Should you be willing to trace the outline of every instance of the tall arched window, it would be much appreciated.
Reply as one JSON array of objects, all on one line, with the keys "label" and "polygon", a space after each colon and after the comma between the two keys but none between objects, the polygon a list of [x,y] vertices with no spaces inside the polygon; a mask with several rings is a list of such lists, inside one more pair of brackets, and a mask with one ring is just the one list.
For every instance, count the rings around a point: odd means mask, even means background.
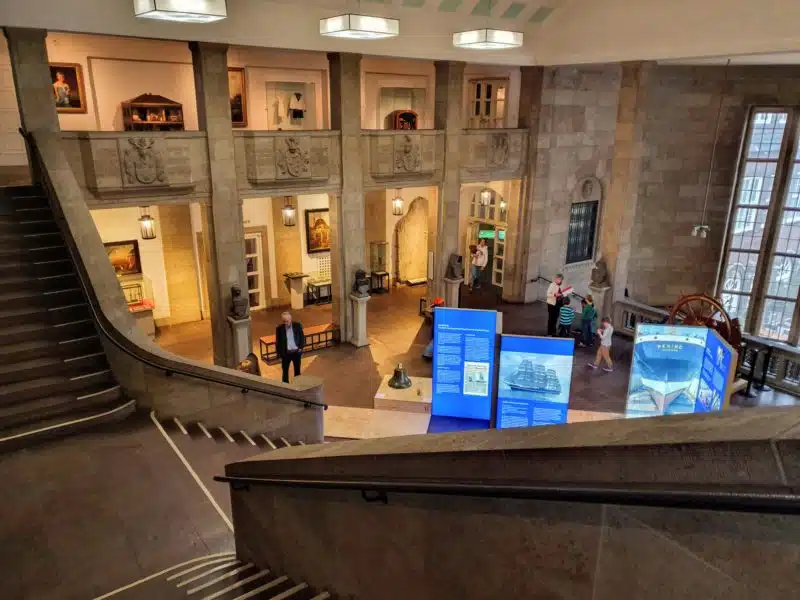
[{"label": "tall arched window", "polygon": [[723,267],[718,285],[724,306],[731,315],[739,318],[746,332],[768,338],[798,344],[798,290],[800,286],[800,149],[798,145],[798,129],[800,125],[800,112],[793,108],[755,108],[751,112],[739,167],[738,178],[729,225]]}]

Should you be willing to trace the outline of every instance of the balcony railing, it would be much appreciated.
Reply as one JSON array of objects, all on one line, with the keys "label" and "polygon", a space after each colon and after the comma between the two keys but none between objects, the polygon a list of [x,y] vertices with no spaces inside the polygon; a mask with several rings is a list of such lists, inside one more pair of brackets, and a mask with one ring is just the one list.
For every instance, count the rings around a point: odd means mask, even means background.
[{"label": "balcony railing", "polygon": [[379,130],[362,130],[361,147],[363,166],[364,184],[367,189],[376,188],[434,185],[441,181],[444,155],[444,132],[433,130]]},{"label": "balcony railing", "polygon": [[462,132],[460,160],[462,182],[472,182],[507,179],[518,179],[522,177],[525,169],[528,147],[528,129],[467,129]]}]

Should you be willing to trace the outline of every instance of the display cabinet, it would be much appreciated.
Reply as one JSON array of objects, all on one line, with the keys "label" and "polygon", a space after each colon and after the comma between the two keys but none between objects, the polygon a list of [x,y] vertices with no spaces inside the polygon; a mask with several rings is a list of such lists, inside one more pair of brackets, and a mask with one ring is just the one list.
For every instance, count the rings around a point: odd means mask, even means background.
[{"label": "display cabinet", "polygon": [[182,104],[159,95],[146,93],[122,103],[123,124],[125,131],[184,131],[184,118]]}]

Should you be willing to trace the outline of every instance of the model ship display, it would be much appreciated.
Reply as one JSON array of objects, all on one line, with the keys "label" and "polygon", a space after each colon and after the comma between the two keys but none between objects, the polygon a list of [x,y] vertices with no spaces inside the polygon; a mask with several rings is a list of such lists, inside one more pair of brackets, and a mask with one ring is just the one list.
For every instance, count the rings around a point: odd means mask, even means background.
[{"label": "model ship display", "polygon": [[561,387],[555,370],[551,369],[546,369],[543,365],[539,364],[534,365],[532,361],[528,360],[523,360],[520,364],[516,372],[507,378],[505,382],[512,390],[538,392],[538,393],[557,394],[561,394]]},{"label": "model ship display", "polygon": [[659,412],[664,412],[667,407],[683,393],[688,391],[696,377],[696,373],[691,360],[682,360],[672,356],[664,358],[657,346],[662,342],[652,341],[643,341],[638,343],[635,351],[641,368],[640,381],[643,390],[648,394]]}]

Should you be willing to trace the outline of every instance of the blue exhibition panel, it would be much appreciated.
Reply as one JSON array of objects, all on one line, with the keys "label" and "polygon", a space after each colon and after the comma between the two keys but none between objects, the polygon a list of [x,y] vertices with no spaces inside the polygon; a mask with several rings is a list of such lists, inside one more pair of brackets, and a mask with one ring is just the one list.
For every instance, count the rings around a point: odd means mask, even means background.
[{"label": "blue exhibition panel", "polygon": [[497,414],[497,428],[525,427],[566,423],[567,419],[575,341],[571,338],[554,338],[501,335]]},{"label": "blue exhibition panel", "polygon": [[626,408],[626,417],[641,417],[718,411],[724,408],[733,368],[735,364],[734,351],[716,331],[703,327],[641,324],[637,327]]},{"label": "blue exhibition panel", "polygon": [[437,307],[434,311],[433,388],[432,415],[436,416],[486,420],[491,420],[496,337],[497,331],[497,312],[492,311]]}]

